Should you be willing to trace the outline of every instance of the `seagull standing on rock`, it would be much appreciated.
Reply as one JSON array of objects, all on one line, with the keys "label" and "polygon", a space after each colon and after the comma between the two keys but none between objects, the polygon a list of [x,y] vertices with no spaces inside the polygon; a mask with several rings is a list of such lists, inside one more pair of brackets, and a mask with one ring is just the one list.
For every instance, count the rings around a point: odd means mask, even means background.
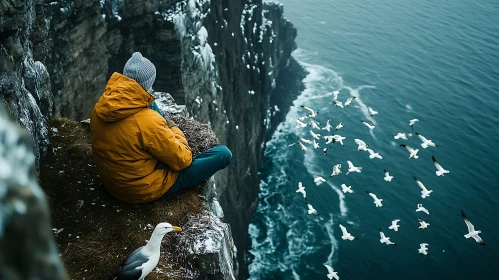
[{"label": "seagull standing on rock", "polygon": [[485,243],[479,235],[482,232],[479,230],[475,230],[474,226],[467,218],[463,211],[461,209],[462,216],[467,226],[468,230],[468,234],[464,235],[465,238],[471,238],[475,239],[475,241],[481,245],[485,245]]},{"label": "seagull standing on rock", "polygon": [[421,189],[421,196],[423,199],[431,195],[429,194],[433,192],[432,190],[428,190],[423,184],[422,182],[417,179],[417,177],[413,176],[414,179],[418,185]]},{"label": "seagull standing on rock", "polygon": [[434,156],[432,156],[432,160],[434,164],[437,169],[436,174],[438,176],[444,176],[444,174],[447,174],[451,172],[449,170],[445,170],[437,161]]},{"label": "seagull standing on rock", "polygon": [[168,223],[159,223],[155,228],[148,243],[132,252],[123,263],[119,269],[120,270],[108,279],[113,280],[142,280],[155,268],[158,263],[160,256],[161,242],[165,234],[172,232],[180,232],[183,230],[179,227],[173,226]]}]

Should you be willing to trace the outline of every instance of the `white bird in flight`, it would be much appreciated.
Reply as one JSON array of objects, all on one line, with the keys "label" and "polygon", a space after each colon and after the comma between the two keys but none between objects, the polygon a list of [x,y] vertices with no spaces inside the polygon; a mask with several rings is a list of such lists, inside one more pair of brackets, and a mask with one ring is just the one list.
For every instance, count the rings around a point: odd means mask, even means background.
[{"label": "white bird in flight", "polygon": [[314,184],[315,182],[318,186],[319,185],[323,183],[327,181],[321,176],[316,176],[318,177],[314,178]]},{"label": "white bird in flight", "polygon": [[295,191],[298,193],[302,193],[304,199],[305,197],[306,199],[306,194],[305,187],[303,187],[302,182],[298,182],[298,190]]},{"label": "white bird in flight", "polygon": [[309,117],[307,116],[301,116],[303,117],[299,117],[298,120],[302,121],[302,122],[307,118]]},{"label": "white bird in flight", "polygon": [[368,191],[366,191],[367,194],[371,196],[374,200],[374,205],[375,203],[376,207],[380,207],[384,206],[382,204],[383,199],[378,199],[376,195],[375,194]]},{"label": "white bird in flight", "polygon": [[370,107],[368,107],[368,111],[371,117],[372,116],[379,114],[378,113],[378,112],[374,110]]},{"label": "white bird in flight", "polygon": [[349,106],[353,100],[353,99],[357,98],[355,96],[353,97],[351,97],[346,100],[344,104],[345,107]]},{"label": "white bird in flight", "polygon": [[419,137],[422,142],[421,144],[422,148],[426,149],[428,146],[437,147],[437,146],[433,141],[426,138],[422,135],[417,132],[414,133]]},{"label": "white bird in flight", "polygon": [[332,135],[325,135],[327,136],[323,136],[323,139],[327,140],[326,141],[325,145],[326,143],[326,145],[331,143],[333,142],[334,144],[335,140],[335,137]]},{"label": "white bird in flight", "polygon": [[413,176],[414,179],[418,185],[421,189],[421,196],[423,199],[429,196],[433,192],[432,190],[428,190],[423,184],[422,182],[417,179],[417,177]]},{"label": "white bird in flight", "polygon": [[328,147],[327,147],[323,149],[323,154],[326,155],[327,155]]},{"label": "white bird in flight", "polygon": [[408,140],[408,139],[405,133],[399,133],[393,137],[395,138],[393,139],[399,139]]},{"label": "white bird in flight", "polygon": [[312,144],[312,141],[301,137],[300,136],[299,141],[300,141],[307,144]]},{"label": "white bird in flight", "polygon": [[354,139],[354,141],[357,145],[358,143],[358,151],[367,151],[368,146],[363,140],[359,139]]},{"label": "white bird in flight", "polygon": [[430,213],[426,208],[421,205],[423,204],[417,204],[417,209],[414,211],[419,212],[423,212],[427,214],[428,215],[430,215]]},{"label": "white bird in flight", "polygon": [[371,123],[369,123],[365,121],[361,120],[361,122],[371,130],[375,128],[375,125]]},{"label": "white bird in flight", "polygon": [[410,126],[414,125],[416,122],[419,122],[419,119],[411,119],[409,123]]},{"label": "white bird in flight", "polygon": [[333,137],[334,141],[332,142],[339,142],[343,147],[344,145],[343,140],[347,139],[345,138],[347,137],[344,137],[338,134],[337,134],[333,135]]},{"label": "white bird in flight", "polygon": [[467,226],[468,230],[468,234],[465,234],[464,237],[468,239],[468,238],[472,238],[476,240],[475,241],[481,245],[485,245],[485,243],[479,235],[482,232],[479,230],[475,230],[474,226],[467,218],[463,211],[461,209],[462,216]]},{"label": "white bird in flight", "polygon": [[344,108],[344,106],[341,101],[335,100],[334,101],[335,106],[342,108]]},{"label": "white bird in flight", "polygon": [[303,123],[301,120],[297,119],[296,121],[297,123],[296,128],[303,128],[307,126],[307,124]]},{"label": "white bird in flight", "polygon": [[302,150],[307,150],[307,148],[304,144],[299,141],[298,142]]},{"label": "white bird in flight", "polygon": [[417,149],[413,149],[413,148],[409,146],[404,144],[400,144],[400,146],[406,148],[409,152],[410,154],[409,159],[416,159],[420,156],[417,156],[417,153],[420,151]]},{"label": "white bird in flight", "polygon": [[324,264],[324,265],[328,271],[327,278],[328,276],[328,279],[332,280],[333,278],[337,280],[339,280],[339,278],[338,273],[334,271],[332,267],[326,264]]},{"label": "white bird in flight", "polygon": [[329,132],[332,127],[330,124],[330,120],[327,120],[326,126],[321,129],[323,130],[327,130]]},{"label": "white bird in flight", "polygon": [[362,173],[361,172],[361,168],[359,167],[355,167],[352,162],[348,160],[347,162],[349,167],[349,168],[346,174],[347,175],[352,172]]},{"label": "white bird in flight", "polygon": [[353,187],[349,186],[345,185],[347,184],[341,184],[343,194],[344,193],[353,193],[353,190],[351,188]]},{"label": "white bird in flight", "polygon": [[383,159],[383,158],[379,153],[375,152],[371,149],[368,148],[367,151],[368,151],[370,155],[369,156],[370,159],[378,158],[379,159]]},{"label": "white bird in flight", "polygon": [[312,144],[315,149],[321,148],[320,147],[316,141],[314,138]]},{"label": "white bird in flight", "polygon": [[392,182],[391,181],[394,177],[395,176],[390,176],[389,172],[385,169],[384,170],[384,176],[385,174],[384,180],[388,182]]},{"label": "white bird in flight", "polygon": [[355,239],[355,237],[351,235],[343,225],[339,224],[339,226],[342,232],[342,234],[341,238],[344,240],[349,240],[351,241]]},{"label": "white bird in flight", "polygon": [[320,139],[321,135],[313,132],[314,131],[310,130],[310,133],[314,139]]},{"label": "white bird in flight", "polygon": [[397,245],[391,241],[390,242],[390,238],[385,236],[384,232],[383,234],[381,227],[380,230],[380,241],[381,243],[385,243],[387,245]]},{"label": "white bird in flight", "polygon": [[329,176],[331,177],[339,175],[341,172],[341,164],[337,163],[339,164],[334,165],[333,168],[333,173]]},{"label": "white bird in flight", "polygon": [[333,96],[333,99],[334,101],[337,100],[338,95],[341,93],[341,89],[337,89],[339,90],[336,90],[332,92]]},{"label": "white bird in flight", "polygon": [[391,229],[397,232],[399,229],[400,225],[398,225],[398,222],[400,222],[400,219],[395,219],[394,221],[393,219],[391,226],[389,226],[389,229]]},{"label": "white bird in flight", "polygon": [[340,122],[336,127],[335,129],[338,130],[342,128],[343,128],[343,122]]},{"label": "white bird in flight", "polygon": [[307,110],[309,113],[308,117],[313,118],[317,117],[318,113],[318,111],[316,111],[309,107],[302,105],[301,107]]},{"label": "white bird in flight", "polygon": [[312,119],[311,120],[309,123],[312,128],[320,130],[321,128],[319,127],[319,123],[316,121]]},{"label": "white bird in flight", "polygon": [[420,247],[418,250],[419,253],[426,255],[429,253],[427,252],[428,250],[427,246],[430,244],[427,243],[422,243],[421,242]]},{"label": "white bird in flight", "polygon": [[451,172],[449,170],[445,170],[436,160],[434,156],[432,156],[432,160],[434,164],[437,169],[436,174],[438,176],[444,176],[444,174],[447,174]]},{"label": "white bird in flight", "polygon": [[426,222],[420,218],[418,218],[418,220],[420,224],[419,229],[426,229],[430,224]]},{"label": "white bird in flight", "polygon": [[314,209],[312,205],[307,203],[308,209],[308,214],[311,214],[318,215],[317,211]]}]

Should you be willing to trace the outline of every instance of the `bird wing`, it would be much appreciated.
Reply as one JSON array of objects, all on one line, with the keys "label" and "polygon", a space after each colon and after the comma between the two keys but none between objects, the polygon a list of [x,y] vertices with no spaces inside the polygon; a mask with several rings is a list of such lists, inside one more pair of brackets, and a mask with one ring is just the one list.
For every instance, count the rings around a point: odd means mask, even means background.
[{"label": "bird wing", "polygon": [[117,273],[116,273],[110,278],[113,279],[136,280],[140,278],[142,273],[142,269],[136,269],[141,266],[150,259],[140,251],[145,247],[142,246],[130,254],[120,267]]},{"label": "bird wing", "polygon": [[348,231],[347,230],[343,225],[339,224],[339,226],[341,230],[343,235],[348,235]]},{"label": "bird wing", "polygon": [[471,232],[475,231],[474,225],[472,224],[471,223],[467,218],[462,210],[461,209],[462,215],[462,216],[468,228],[468,231]]},{"label": "bird wing", "polygon": [[485,245],[485,243],[479,235],[475,235],[474,237],[473,235],[474,240],[482,245]]},{"label": "bird wing", "polygon": [[313,211],[314,210],[315,210],[311,204],[307,204],[309,210]]},{"label": "bird wing", "polygon": [[306,150],[307,149],[305,145],[300,142],[299,143],[300,145],[303,150]]},{"label": "bird wing", "polygon": [[434,156],[432,156],[432,160],[434,164],[438,171],[439,170],[443,170],[442,166],[438,163]]},{"label": "bird wing", "polygon": [[381,239],[386,239],[386,237],[384,233],[380,230],[380,235]]},{"label": "bird wing", "polygon": [[347,161],[349,168],[350,169],[354,168],[355,167],[351,161]]},{"label": "bird wing", "polygon": [[416,182],[417,182],[418,185],[424,192],[426,189],[422,182],[420,181],[415,177],[414,176]]},{"label": "bird wing", "polygon": [[332,267],[328,265],[324,265],[328,271],[328,273],[332,274],[334,271]]}]

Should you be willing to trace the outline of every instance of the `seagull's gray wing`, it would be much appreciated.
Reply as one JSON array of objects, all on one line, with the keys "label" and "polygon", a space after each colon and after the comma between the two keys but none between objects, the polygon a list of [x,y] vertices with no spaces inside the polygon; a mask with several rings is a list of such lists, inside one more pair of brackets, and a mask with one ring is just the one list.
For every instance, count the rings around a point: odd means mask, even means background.
[{"label": "seagull's gray wing", "polygon": [[138,280],[141,276],[142,270],[135,268],[139,267],[148,261],[149,259],[148,257],[141,253],[141,249],[144,247],[140,247],[130,254],[120,267],[119,271],[109,279],[116,280]]}]

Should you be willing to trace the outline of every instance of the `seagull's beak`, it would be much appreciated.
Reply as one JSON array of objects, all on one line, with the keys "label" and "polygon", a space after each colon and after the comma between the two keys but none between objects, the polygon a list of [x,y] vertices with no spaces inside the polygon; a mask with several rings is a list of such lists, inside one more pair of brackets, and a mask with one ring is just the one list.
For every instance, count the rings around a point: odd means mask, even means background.
[{"label": "seagull's beak", "polygon": [[182,228],[175,226],[171,227],[173,228],[173,231],[178,232],[182,232]]}]

